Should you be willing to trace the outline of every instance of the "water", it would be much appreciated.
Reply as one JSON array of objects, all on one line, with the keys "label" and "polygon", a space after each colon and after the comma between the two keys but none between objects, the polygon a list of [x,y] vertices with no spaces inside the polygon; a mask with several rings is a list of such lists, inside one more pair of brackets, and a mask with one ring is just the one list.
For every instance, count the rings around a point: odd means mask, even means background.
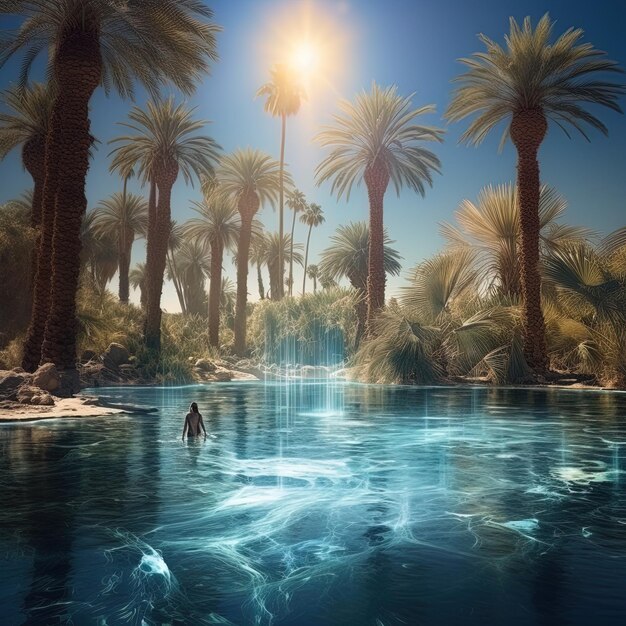
[{"label": "water", "polygon": [[[100,392],[110,399],[159,406],[159,414],[0,426],[0,603],[2,624],[160,624],[435,625],[619,624],[626,613],[626,394],[568,391],[378,387],[325,382],[287,385],[221,384],[170,389],[107,389]],[[183,417],[190,401],[198,401],[213,436],[205,441],[180,442]]]}]

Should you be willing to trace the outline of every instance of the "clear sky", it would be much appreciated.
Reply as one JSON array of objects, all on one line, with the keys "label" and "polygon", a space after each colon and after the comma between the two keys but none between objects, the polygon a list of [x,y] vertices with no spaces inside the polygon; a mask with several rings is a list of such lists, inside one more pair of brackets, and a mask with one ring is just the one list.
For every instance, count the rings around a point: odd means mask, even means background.
[{"label": "clear sky", "polygon": [[[253,99],[257,87],[269,78],[269,67],[287,54],[294,43],[307,38],[320,45],[320,70],[309,83],[308,98],[297,117],[288,120],[286,160],[298,188],[324,209],[327,222],[312,234],[310,262],[316,262],[336,227],[351,220],[367,219],[367,196],[362,186],[353,193],[349,203],[332,198],[329,186],[316,187],[313,172],[323,153],[311,140],[321,125],[329,121],[339,98],[351,98],[374,80],[383,85],[396,84],[402,95],[414,93],[414,105],[435,104],[438,110],[422,122],[446,128],[445,143],[433,147],[442,162],[442,172],[424,198],[407,191],[398,198],[390,188],[385,199],[385,221],[390,235],[404,259],[402,276],[388,280],[388,295],[393,295],[411,267],[443,246],[438,224],[451,219],[462,198],[474,199],[482,186],[515,180],[515,152],[510,144],[498,155],[499,132],[477,148],[457,144],[465,123],[448,126],[441,117],[450,99],[451,79],[463,70],[457,59],[483,49],[476,35],[481,32],[501,42],[508,29],[508,16],[538,18],[547,10],[556,22],[556,35],[572,26],[584,28],[586,39],[626,67],[626,2],[619,0],[475,0],[216,0],[208,3],[215,10],[215,21],[224,28],[218,39],[220,60],[189,100],[200,118],[212,121],[206,130],[228,151],[251,145],[279,157],[280,122],[264,113],[262,101]],[[552,126],[540,152],[542,181],[558,189],[570,203],[565,220],[606,232],[626,224],[626,117],[604,109],[599,113],[611,131],[608,138],[593,132],[591,144],[579,136],[569,141],[558,128]],[[112,192],[121,190],[121,181],[108,173],[108,140],[123,130],[115,123],[124,120],[131,105],[114,95],[107,99],[100,89],[92,99],[92,131],[99,141],[87,180],[89,209]],[[0,163],[0,203],[17,196],[31,184],[16,152]],[[180,223],[193,216],[189,201],[199,198],[199,191],[178,182],[173,193],[173,217]],[[18,63],[11,63],[1,71],[0,88],[4,89],[17,79]],[[270,207],[264,207],[259,216],[269,230],[277,230],[278,216]],[[169,311],[179,310],[173,287],[165,286],[163,305]],[[132,260],[142,260],[145,242],[136,242]],[[306,234],[303,226],[297,226],[296,241],[303,242]],[[43,77],[42,63],[35,67],[34,79]],[[227,273],[234,279],[235,272],[229,258],[226,263]],[[0,28],[16,24],[15,20],[0,19]],[[250,278],[249,290],[255,300],[256,283]],[[145,95],[138,90],[137,104],[145,103]],[[296,286],[301,283],[301,271],[295,271]],[[133,182],[131,190],[141,191]]]}]

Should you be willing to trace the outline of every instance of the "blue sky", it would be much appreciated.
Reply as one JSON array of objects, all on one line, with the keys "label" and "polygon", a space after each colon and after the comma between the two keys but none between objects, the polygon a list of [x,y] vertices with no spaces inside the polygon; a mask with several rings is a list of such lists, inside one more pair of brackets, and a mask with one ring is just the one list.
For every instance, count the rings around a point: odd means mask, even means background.
[{"label": "blue sky", "polygon": [[[498,154],[499,132],[476,148],[457,144],[465,123],[449,125],[441,118],[451,96],[451,79],[463,69],[456,59],[482,49],[476,35],[481,32],[501,42],[508,27],[508,16],[538,18],[547,11],[556,22],[557,35],[571,26],[584,28],[586,39],[626,67],[626,40],[622,35],[626,17],[626,3],[612,0],[596,0],[592,5],[582,0],[482,0],[470,3],[463,0],[216,0],[209,3],[223,32],[217,37],[220,60],[189,100],[200,118],[212,121],[206,130],[228,151],[249,145],[279,156],[279,122],[264,113],[262,101],[253,99],[257,87],[268,79],[269,68],[293,42],[308,37],[321,45],[320,71],[310,85],[309,96],[299,115],[288,120],[286,160],[297,186],[325,210],[326,223],[313,233],[310,258],[315,263],[338,224],[367,218],[367,195],[362,187],[354,191],[349,202],[331,197],[329,185],[316,187],[313,172],[323,153],[311,140],[321,125],[329,121],[340,97],[350,99],[373,80],[383,85],[395,84],[404,96],[415,92],[414,105],[435,104],[438,112],[423,119],[423,123],[446,128],[445,143],[433,147],[442,162],[442,172],[424,198],[407,191],[398,198],[390,188],[385,199],[385,221],[390,235],[404,259],[402,276],[388,280],[388,295],[394,295],[410,268],[442,247],[438,223],[451,220],[462,198],[474,199],[482,186],[515,180],[515,155],[511,144]],[[626,224],[626,117],[604,109],[600,114],[610,130],[608,139],[596,132],[588,144],[581,136],[569,141],[557,127],[551,127],[540,153],[542,181],[556,187],[570,203],[565,220],[606,232]],[[121,189],[121,181],[108,173],[108,140],[123,131],[116,123],[125,119],[131,104],[113,95],[107,99],[100,89],[92,100],[92,132],[100,141],[87,179],[87,195],[90,209],[110,193]],[[0,163],[0,203],[17,196],[31,184],[16,152]],[[178,182],[173,192],[173,217],[180,223],[192,216],[191,200],[199,198],[199,191]],[[1,71],[0,88],[6,89],[17,78],[18,64],[11,62]],[[264,207],[259,216],[269,230],[277,230],[278,216],[270,207]],[[169,311],[179,310],[173,287],[166,285],[162,306]],[[143,259],[144,241],[135,243],[133,261]],[[304,242],[306,232],[297,225],[296,241]],[[33,78],[42,78],[42,62],[35,67]],[[249,291],[255,300],[257,287],[251,277]],[[139,89],[136,104],[145,103],[145,95]],[[226,271],[234,280],[234,269],[228,259]],[[0,29],[16,22],[0,19]],[[296,286],[301,283],[301,272],[296,270]]]}]

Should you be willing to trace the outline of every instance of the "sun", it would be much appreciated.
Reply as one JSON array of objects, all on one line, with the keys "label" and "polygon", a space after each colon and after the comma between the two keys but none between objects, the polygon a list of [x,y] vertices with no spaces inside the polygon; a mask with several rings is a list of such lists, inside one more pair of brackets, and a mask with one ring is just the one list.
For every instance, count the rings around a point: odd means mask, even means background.
[{"label": "sun", "polygon": [[294,46],[291,56],[291,64],[294,69],[303,74],[310,75],[317,67],[319,60],[319,50],[310,42],[301,42]]}]

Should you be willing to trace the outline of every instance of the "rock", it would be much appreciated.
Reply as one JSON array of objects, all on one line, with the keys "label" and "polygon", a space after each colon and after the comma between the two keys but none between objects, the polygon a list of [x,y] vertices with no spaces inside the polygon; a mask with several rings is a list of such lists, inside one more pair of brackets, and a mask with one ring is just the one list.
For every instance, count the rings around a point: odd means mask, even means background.
[{"label": "rock", "polygon": [[23,368],[18,366],[19,367],[15,367],[10,371],[17,373],[26,373],[26,372]]},{"label": "rock", "polygon": [[216,365],[208,359],[202,358],[196,361],[194,367],[204,372],[212,372],[216,371]]},{"label": "rock", "polygon": [[49,406],[54,405],[54,399],[49,393],[37,387],[30,385],[23,385],[18,389],[17,396],[17,401],[22,404],[41,405],[47,405]]},{"label": "rock", "polygon": [[328,368],[321,366],[303,366],[300,370],[300,374],[302,378],[311,379],[327,379],[329,376],[329,372]]},{"label": "rock", "polygon": [[81,388],[79,372],[75,369],[70,369],[59,373],[59,386],[55,391],[55,395],[61,397],[72,397],[74,394],[79,392]]},{"label": "rock", "polygon": [[110,369],[117,369],[120,365],[127,364],[130,356],[128,350],[122,345],[118,343],[111,343],[108,347],[103,355],[102,359],[105,366]]},{"label": "rock", "polygon": [[87,363],[96,359],[97,355],[95,351],[91,350],[86,350],[82,352],[80,359],[81,363]]},{"label": "rock", "polygon": [[219,368],[213,374],[213,379],[217,382],[227,382],[232,380],[232,373],[230,370]]},{"label": "rock", "polygon": [[53,363],[46,363],[37,369],[33,376],[32,383],[34,386],[48,392],[52,392],[56,391],[60,383],[60,379],[56,368]]},{"label": "rock", "polygon": [[25,373],[10,371],[0,371],[0,398],[15,398],[18,388],[30,380],[30,375]]}]

